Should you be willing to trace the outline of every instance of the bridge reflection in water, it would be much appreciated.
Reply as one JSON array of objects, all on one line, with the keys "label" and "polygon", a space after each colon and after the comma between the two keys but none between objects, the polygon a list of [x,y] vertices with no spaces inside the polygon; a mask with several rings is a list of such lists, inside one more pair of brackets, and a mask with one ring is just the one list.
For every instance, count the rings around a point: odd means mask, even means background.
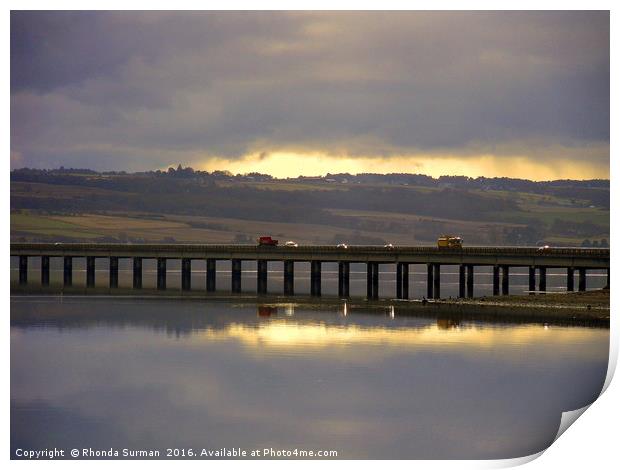
[{"label": "bridge reflection in water", "polygon": [[[217,261],[229,260],[230,264],[230,288],[233,293],[241,292],[242,280],[242,261],[256,262],[257,294],[267,294],[269,262],[283,262],[283,290],[285,295],[294,295],[295,263],[310,263],[310,295],[318,297],[322,294],[322,264],[337,263],[338,269],[337,283],[339,298],[350,297],[351,263],[364,263],[366,267],[366,297],[373,300],[379,298],[379,265],[395,265],[395,298],[409,299],[410,265],[424,265],[426,269],[426,298],[441,299],[441,278],[442,266],[458,266],[458,297],[474,297],[476,267],[492,268],[492,295],[507,295],[510,291],[510,268],[527,268],[529,293],[547,292],[547,269],[565,269],[567,291],[586,291],[587,270],[606,270],[609,284],[610,249],[553,248],[545,249],[505,247],[473,247],[458,249],[440,249],[433,247],[407,247],[387,248],[372,246],[352,246],[345,248],[326,246],[275,247],[243,245],[191,245],[49,244],[11,243],[11,255],[19,258],[19,285],[28,285],[28,264],[30,258],[40,258],[40,286],[50,286],[50,258],[63,258],[63,287],[73,286],[73,258],[86,258],[86,289],[95,288],[96,260],[104,258],[108,260],[108,286],[111,291],[119,288],[119,260],[130,259],[132,266],[132,289],[143,289],[143,260],[156,260],[156,288],[161,291],[167,290],[168,260],[181,260],[181,291],[192,291],[192,263],[199,260],[205,263],[206,282],[203,289],[207,292],[215,292]],[[575,284],[575,271],[579,275]]]},{"label": "bridge reflection in water", "polygon": [[194,447],[286,447],[300,442],[311,448],[336,448],[340,458],[507,458],[530,454],[548,447],[556,434],[562,411],[583,407],[597,398],[605,379],[609,354],[609,329],[460,319],[404,315],[395,301],[395,316],[389,308],[359,311],[357,305],[379,305],[352,301],[332,311],[322,307],[326,300],[303,307],[291,303],[262,305],[278,309],[269,316],[259,316],[257,302],[184,301],[181,309],[178,300],[164,297],[156,299],[107,297],[43,297],[15,296],[11,298],[11,446],[24,448],[35,441],[46,448],[137,448]]}]

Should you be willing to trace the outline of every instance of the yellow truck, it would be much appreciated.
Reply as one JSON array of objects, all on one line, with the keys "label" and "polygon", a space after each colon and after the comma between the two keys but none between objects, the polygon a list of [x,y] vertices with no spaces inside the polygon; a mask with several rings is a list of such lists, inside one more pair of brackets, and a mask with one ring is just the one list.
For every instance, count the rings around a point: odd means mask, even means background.
[{"label": "yellow truck", "polygon": [[443,235],[438,238],[437,242],[438,248],[462,248],[462,240],[460,237],[449,235]]}]

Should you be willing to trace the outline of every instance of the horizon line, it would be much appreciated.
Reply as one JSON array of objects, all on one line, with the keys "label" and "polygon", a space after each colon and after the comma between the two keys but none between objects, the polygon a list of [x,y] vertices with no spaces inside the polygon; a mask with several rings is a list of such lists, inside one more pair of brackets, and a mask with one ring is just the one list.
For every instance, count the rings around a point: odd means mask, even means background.
[{"label": "horizon line", "polygon": [[183,167],[180,163],[175,169],[172,165],[166,169],[136,170],[97,170],[89,168],[65,167],[62,165],[57,168],[32,168],[28,167],[16,168],[10,169],[11,173],[24,170],[53,172],[54,171],[86,171],[101,174],[111,173],[112,174],[118,174],[163,173],[161,174],[174,173],[178,171],[191,170],[195,173],[203,173],[211,175],[216,174],[224,174],[231,177],[246,177],[254,175],[263,176],[267,176],[275,180],[284,181],[305,178],[312,178],[323,179],[332,176],[343,176],[345,175],[353,177],[360,176],[418,176],[428,178],[432,180],[438,180],[442,178],[465,178],[469,180],[486,179],[502,179],[540,183],[563,181],[610,181],[610,178],[588,178],[580,179],[566,178],[543,180],[533,180],[525,178],[519,178],[507,176],[468,176],[460,174],[446,174],[435,177],[424,173],[395,172],[385,173],[375,173],[371,172],[351,173],[346,172],[318,174],[319,175],[304,175],[280,177],[267,173],[256,172],[234,173],[228,170],[215,170],[211,171],[191,168],[191,166]]}]

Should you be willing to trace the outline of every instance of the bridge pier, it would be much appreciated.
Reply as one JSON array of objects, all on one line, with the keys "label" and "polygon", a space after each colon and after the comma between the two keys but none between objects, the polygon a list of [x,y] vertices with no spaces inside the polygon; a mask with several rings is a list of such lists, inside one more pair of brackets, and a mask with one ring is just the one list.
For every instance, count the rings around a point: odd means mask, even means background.
[{"label": "bridge pier", "polygon": [[166,266],[167,262],[166,258],[157,258],[157,290],[166,290]]},{"label": "bridge pier", "polygon": [[428,262],[427,267],[427,296],[425,296],[429,299],[433,299],[433,264]]},{"label": "bridge pier", "polygon": [[133,257],[133,289],[142,289],[142,258],[138,257]]},{"label": "bridge pier", "polygon": [[70,256],[66,256],[64,257],[63,266],[63,284],[66,288],[67,287],[72,285],[72,257]]},{"label": "bridge pier", "polygon": [[407,263],[403,263],[402,282],[402,298],[404,299],[408,299],[409,297],[409,264]]},{"label": "bridge pier", "polygon": [[268,263],[267,260],[257,260],[257,294],[266,294],[267,292]]},{"label": "bridge pier", "polygon": [[294,295],[294,260],[284,260],[284,295]]},{"label": "bridge pier", "polygon": [[459,277],[458,281],[459,289],[458,297],[461,298],[465,298],[466,294],[466,265],[460,263],[459,268]]},{"label": "bridge pier", "polygon": [[541,292],[545,292],[546,290],[546,267],[539,267],[539,291]]},{"label": "bridge pier", "polygon": [[500,268],[498,265],[494,265],[492,269],[492,283],[493,287],[492,288],[493,296],[498,296],[500,292]]},{"label": "bridge pier", "polygon": [[501,281],[502,291],[502,295],[509,295],[509,266],[507,265],[503,265],[502,267],[501,265],[502,277]]},{"label": "bridge pier", "polygon": [[216,259],[206,259],[206,289],[208,292],[212,292],[216,290]]},{"label": "bridge pier", "polygon": [[474,265],[468,263],[467,268],[467,297],[469,298],[473,298],[474,294]]},{"label": "bridge pier", "polygon": [[233,293],[237,293],[241,292],[241,282],[242,268],[242,264],[240,259],[232,259],[231,266],[231,289]]},{"label": "bridge pier", "polygon": [[441,265],[437,263],[435,263],[433,269],[433,298],[435,299],[439,299],[440,297],[440,288],[441,284],[440,277],[440,273]]},{"label": "bridge pier", "polygon": [[312,260],[311,263],[311,296],[321,296],[321,261]]},{"label": "bridge pier", "polygon": [[606,286],[605,288],[609,289],[610,287],[610,268],[607,268],[607,281]]},{"label": "bridge pier", "polygon": [[571,292],[574,291],[574,268],[572,267],[568,267],[567,270],[567,291]]},{"label": "bridge pier", "polygon": [[50,257],[45,255],[41,257],[41,282],[42,286],[49,286],[50,280]]},{"label": "bridge pier", "polygon": [[409,266],[407,263],[397,262],[396,281],[396,295],[398,299],[408,299],[409,295]]},{"label": "bridge pier", "polygon": [[586,291],[586,269],[584,268],[579,268],[579,281],[578,290],[581,292]]},{"label": "bridge pier", "polygon": [[114,256],[109,258],[109,288],[118,288],[118,276],[119,268],[118,261],[119,263],[118,257]]},{"label": "bridge pier", "polygon": [[342,261],[338,263],[338,293],[339,297],[349,297],[350,275],[350,263],[348,262]]},{"label": "bridge pier", "polygon": [[191,258],[183,258],[181,265],[181,287],[183,291],[191,291]]},{"label": "bridge pier", "polygon": [[402,264],[397,262],[396,267],[396,296],[397,300],[402,298]]},{"label": "bridge pier", "polygon": [[530,295],[534,295],[535,294],[536,286],[536,268],[533,266],[529,266],[528,269],[528,290]]},{"label": "bridge pier", "polygon": [[96,258],[92,256],[86,256],[86,285],[89,289],[95,287],[95,268]]},{"label": "bridge pier", "polygon": [[378,263],[374,262],[367,262],[367,299],[378,299]]},{"label": "bridge pier", "polygon": [[27,275],[28,261],[28,257],[24,255],[20,255],[19,258],[19,284],[22,285],[26,285],[27,283]]}]

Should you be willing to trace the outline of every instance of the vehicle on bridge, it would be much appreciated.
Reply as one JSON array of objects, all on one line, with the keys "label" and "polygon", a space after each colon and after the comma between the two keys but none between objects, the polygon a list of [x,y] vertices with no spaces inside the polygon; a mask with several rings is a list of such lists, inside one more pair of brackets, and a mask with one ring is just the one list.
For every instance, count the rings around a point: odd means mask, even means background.
[{"label": "vehicle on bridge", "polygon": [[286,247],[298,247],[298,243],[297,243],[294,241],[287,241],[285,244]]},{"label": "vehicle on bridge", "polygon": [[270,236],[262,236],[257,239],[258,246],[277,246],[278,244],[278,240],[274,239]]},{"label": "vehicle on bridge", "polygon": [[443,235],[438,238],[437,242],[438,248],[462,248],[462,238],[456,236],[448,235]]}]

